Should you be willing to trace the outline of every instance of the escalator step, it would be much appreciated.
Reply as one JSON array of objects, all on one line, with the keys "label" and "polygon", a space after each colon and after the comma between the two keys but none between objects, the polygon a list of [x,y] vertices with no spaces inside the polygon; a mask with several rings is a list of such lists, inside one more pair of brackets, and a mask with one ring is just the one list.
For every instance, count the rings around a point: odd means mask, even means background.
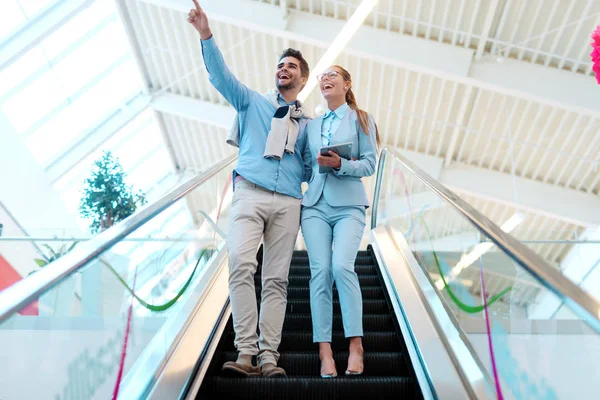
[{"label": "escalator step", "polygon": [[[359,275],[372,275],[377,274],[376,267],[370,263],[365,265],[355,265],[355,272]],[[306,275],[310,275],[310,267],[307,265],[291,265],[289,272],[289,276]]]},{"label": "escalator step", "polygon": [[[293,252],[293,256],[296,257],[308,257],[308,254],[306,250],[296,250]],[[366,257],[370,257],[371,255],[371,253],[367,250],[361,250],[359,251],[358,252],[357,257],[361,256]]]},{"label": "escalator step", "polygon": [[[395,332],[364,332],[363,341],[363,346],[365,351],[401,351],[400,344],[397,336]],[[282,334],[282,340],[278,350],[282,353],[286,351],[301,351],[309,349],[316,349],[311,332],[292,332],[284,331]],[[339,332],[334,332],[332,336],[332,341],[331,346],[334,351],[340,351],[347,350],[349,345],[349,340],[344,337],[343,333]],[[225,339],[225,350],[234,350],[234,332],[228,332]]]},{"label": "escalator step", "polygon": [[[367,315],[363,315],[363,330],[367,332],[390,331],[394,330],[394,326],[393,321],[390,315]],[[305,331],[312,332],[312,321],[311,314],[290,314],[285,317],[283,328],[284,331]],[[333,331],[343,331],[343,323],[341,315],[337,315],[333,317]]]},{"label": "escalator step", "polygon": [[[365,352],[364,357],[365,372],[363,376],[409,376],[409,371],[406,365],[406,360],[401,352]],[[320,370],[320,362],[318,352],[314,351],[303,351],[301,352],[285,352],[280,355],[278,365],[284,369],[289,376],[319,376]],[[334,358],[338,373],[343,373],[347,367],[348,355],[347,351],[334,352]],[[223,353],[219,365],[227,361],[235,361],[237,358],[237,353],[233,351]]]},{"label": "escalator step", "polygon": [[[363,299],[363,315],[372,314],[389,314],[389,309],[386,300],[373,300]],[[297,314],[308,314],[311,312],[310,307],[310,301],[306,299],[289,299],[287,305],[286,313]],[[333,299],[333,308],[334,316],[341,314],[339,299]]]},{"label": "escalator step", "polygon": [[[291,264],[292,266],[299,265],[309,265],[309,257],[307,256],[294,256],[292,259]],[[373,263],[373,258],[370,256],[357,256],[356,260],[355,261],[355,265],[372,265]]]},{"label": "escalator step", "polygon": [[[310,274],[305,275],[293,275],[289,276],[289,283],[288,287],[301,286],[308,286],[310,279]],[[360,286],[376,286],[380,285],[380,282],[378,276],[374,274],[369,275],[366,274],[362,275],[358,275],[359,279]],[[255,274],[255,284],[261,284],[261,278],[259,274]]]},{"label": "escalator step", "polygon": [[[379,332],[392,331],[395,329],[392,317],[388,314],[365,314],[363,317],[363,330],[366,332]],[[312,318],[310,313],[288,313],[286,315],[284,320],[283,331],[291,331],[312,333]],[[333,323],[332,328],[333,332],[343,332],[343,322],[342,315],[338,312],[333,315]],[[233,332],[233,322],[231,318],[226,325],[225,332]]]},{"label": "escalator step", "polygon": [[[361,291],[363,299],[384,299],[384,294],[383,289],[379,286],[368,286],[364,287],[361,287]],[[307,287],[288,287],[288,299],[310,299],[310,289]],[[333,287],[333,297],[338,299],[338,293],[337,288]],[[257,296],[260,292],[260,288],[256,288]]]},{"label": "escalator step", "polygon": [[290,376],[284,379],[266,379],[261,377],[241,378],[234,378],[214,377],[212,381],[212,391],[219,394],[213,398],[221,399],[230,397],[240,399],[281,400],[279,399],[294,400],[318,399],[322,400],[345,399],[362,399],[371,398],[410,399],[414,394],[414,384],[410,378],[402,377],[350,377],[340,376],[334,379],[323,379],[319,377],[300,377]]}]

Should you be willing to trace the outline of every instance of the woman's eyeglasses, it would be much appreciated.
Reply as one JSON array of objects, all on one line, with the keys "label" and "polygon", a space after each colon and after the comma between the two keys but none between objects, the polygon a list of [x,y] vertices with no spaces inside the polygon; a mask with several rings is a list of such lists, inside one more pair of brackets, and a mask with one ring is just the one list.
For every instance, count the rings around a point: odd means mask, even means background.
[{"label": "woman's eyeglasses", "polygon": [[335,77],[339,75],[340,74],[336,71],[330,71],[326,73],[322,73],[318,75],[317,76],[317,80],[320,82],[326,77],[330,79],[334,79]]}]

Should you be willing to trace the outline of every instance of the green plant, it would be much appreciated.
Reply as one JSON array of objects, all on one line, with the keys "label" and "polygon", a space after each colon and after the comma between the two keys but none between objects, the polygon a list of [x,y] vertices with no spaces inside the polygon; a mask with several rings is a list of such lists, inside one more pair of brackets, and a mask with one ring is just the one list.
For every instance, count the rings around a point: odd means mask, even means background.
[{"label": "green plant", "polygon": [[110,152],[104,152],[103,156],[95,162],[90,176],[85,181],[85,186],[79,209],[81,217],[92,221],[90,227],[92,234],[106,229],[133,214],[139,206],[146,204],[145,196],[141,191],[134,193],[132,187],[124,182],[125,174],[118,158],[114,158]]},{"label": "green plant", "polygon": [[78,243],[78,241],[74,241],[68,248],[65,243],[56,251],[46,244],[42,245],[48,250],[48,255],[47,255],[40,251],[40,254],[42,258],[38,258],[34,259],[37,265],[41,268],[54,261],[71,251]]}]

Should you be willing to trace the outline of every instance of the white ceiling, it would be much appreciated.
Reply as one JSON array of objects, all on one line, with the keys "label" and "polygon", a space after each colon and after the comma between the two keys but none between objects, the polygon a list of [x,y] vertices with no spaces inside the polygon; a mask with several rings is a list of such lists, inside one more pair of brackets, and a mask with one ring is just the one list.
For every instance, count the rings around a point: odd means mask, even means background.
[{"label": "white ceiling", "polygon": [[[600,2],[593,0],[495,0],[403,1],[381,0],[337,61],[353,73],[353,86],[360,106],[375,115],[384,144],[421,159],[421,165],[436,165],[437,178],[500,225],[517,210],[525,214],[525,221],[512,233],[520,239],[571,239],[588,227],[600,225],[600,156],[600,91],[591,72],[589,34],[600,21]],[[117,0],[140,68],[174,160],[180,168],[204,169],[235,151],[224,140],[234,111],[208,82],[197,34],[186,21],[186,14],[193,3],[187,0]],[[246,85],[262,92],[271,88],[277,56],[285,46],[299,49],[314,66],[360,1],[326,0],[200,0],[209,17],[214,35],[232,72]],[[532,247],[557,266],[569,250],[567,245],[542,244]],[[306,102],[312,110],[323,101],[315,90]],[[456,220],[447,228],[456,233],[465,228]]]}]

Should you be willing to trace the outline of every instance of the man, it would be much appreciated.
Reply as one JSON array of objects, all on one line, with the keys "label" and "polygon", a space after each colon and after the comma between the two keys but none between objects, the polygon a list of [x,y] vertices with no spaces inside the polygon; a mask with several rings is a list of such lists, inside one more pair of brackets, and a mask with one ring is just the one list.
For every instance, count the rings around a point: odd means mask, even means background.
[{"label": "man", "polygon": [[[300,184],[311,176],[310,160],[302,161],[307,142],[304,130],[308,119],[296,97],[308,81],[309,67],[299,51],[288,49],[281,55],[275,75],[277,89],[263,95],[246,87],[229,71],[212,35],[207,16],[195,0],[195,8],[189,11],[188,20],[200,34],[204,61],[212,84],[239,113],[227,143],[239,146],[239,158],[233,174],[234,190],[228,235],[229,263],[229,291],[236,337],[235,344],[239,354],[236,362],[226,362],[223,367],[224,372],[245,376],[260,375],[270,377],[285,376],[285,371],[277,366],[279,345],[287,301],[288,272],[299,228],[302,192]],[[258,315],[255,294],[254,275],[257,268],[256,252],[264,234],[261,306],[259,326],[260,339],[257,334]],[[260,366],[253,366],[251,358],[257,354]]]}]

